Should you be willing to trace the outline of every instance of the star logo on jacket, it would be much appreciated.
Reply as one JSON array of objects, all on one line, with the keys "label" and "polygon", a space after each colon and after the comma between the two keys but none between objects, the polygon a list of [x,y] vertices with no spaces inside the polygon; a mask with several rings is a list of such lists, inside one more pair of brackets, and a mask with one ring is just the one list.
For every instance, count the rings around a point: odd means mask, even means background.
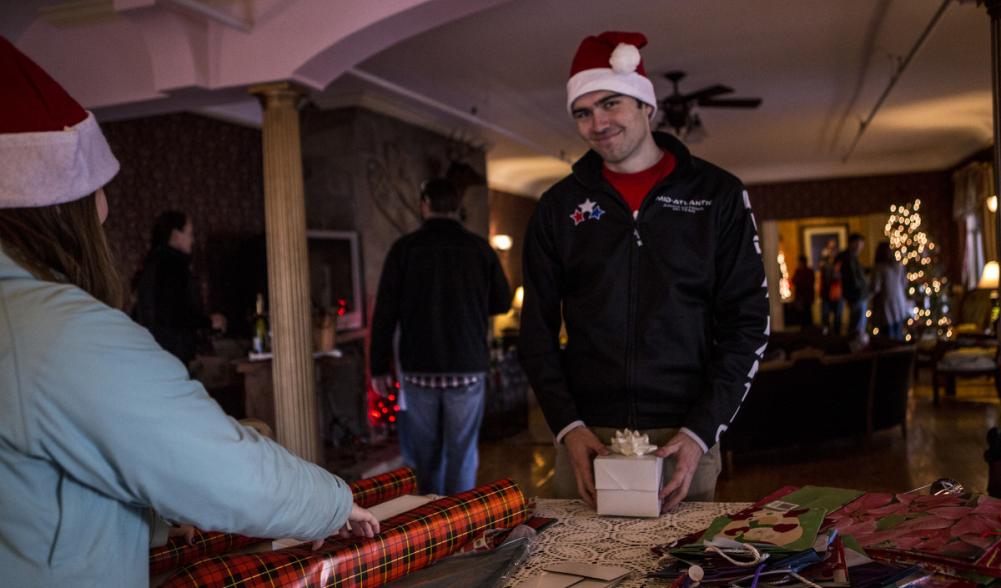
[{"label": "star logo on jacket", "polygon": [[606,213],[598,204],[587,198],[585,201],[579,204],[573,213],[569,215],[576,226],[587,220],[599,220]]}]

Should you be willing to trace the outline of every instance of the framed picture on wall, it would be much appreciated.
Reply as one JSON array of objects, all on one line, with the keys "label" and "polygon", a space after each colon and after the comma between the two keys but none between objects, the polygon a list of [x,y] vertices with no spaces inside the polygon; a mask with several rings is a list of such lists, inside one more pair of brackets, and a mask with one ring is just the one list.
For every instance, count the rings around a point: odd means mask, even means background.
[{"label": "framed picture on wall", "polygon": [[848,229],[848,224],[834,224],[830,225],[813,225],[801,227],[801,250],[807,258],[809,267],[815,270],[819,270],[821,262],[827,251],[833,249],[834,254],[843,250],[847,247]]},{"label": "framed picture on wall", "polygon": [[329,309],[336,317],[336,330],[344,331],[362,328],[364,314],[362,293],[362,281],[358,233],[346,231],[307,230],[307,240],[311,301],[314,308]]}]

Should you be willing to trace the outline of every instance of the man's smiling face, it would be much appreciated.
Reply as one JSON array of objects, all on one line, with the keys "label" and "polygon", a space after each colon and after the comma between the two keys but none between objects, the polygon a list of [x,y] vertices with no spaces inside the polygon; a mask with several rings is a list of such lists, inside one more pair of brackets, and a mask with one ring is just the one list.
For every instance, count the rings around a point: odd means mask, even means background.
[{"label": "man's smiling face", "polygon": [[579,134],[603,159],[606,163],[615,166],[623,165],[638,154],[640,147],[651,132],[649,118],[653,108],[629,96],[609,91],[599,90],[580,95],[572,104],[572,113]]}]

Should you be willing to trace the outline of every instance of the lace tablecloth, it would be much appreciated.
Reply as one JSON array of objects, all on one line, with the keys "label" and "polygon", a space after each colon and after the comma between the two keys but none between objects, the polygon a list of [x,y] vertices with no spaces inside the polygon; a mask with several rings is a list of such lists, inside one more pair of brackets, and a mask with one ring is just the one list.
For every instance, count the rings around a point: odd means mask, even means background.
[{"label": "lace tablecloth", "polygon": [[538,499],[537,515],[555,518],[558,522],[549,527],[536,538],[528,558],[503,586],[509,587],[540,573],[544,566],[555,563],[576,561],[625,567],[635,571],[620,586],[624,588],[638,588],[644,585],[646,572],[656,569],[656,558],[650,550],[652,546],[670,541],[703,529],[717,516],[738,511],[746,507],[748,503],[684,503],[674,512],[650,519],[636,518],[600,517],[580,500]]}]

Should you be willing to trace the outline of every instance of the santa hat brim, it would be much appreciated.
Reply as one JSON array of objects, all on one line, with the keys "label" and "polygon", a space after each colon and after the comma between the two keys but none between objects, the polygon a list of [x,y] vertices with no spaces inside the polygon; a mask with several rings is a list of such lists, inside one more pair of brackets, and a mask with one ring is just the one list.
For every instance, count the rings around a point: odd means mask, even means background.
[{"label": "santa hat brim", "polygon": [[0,208],[38,207],[59,204],[75,200],[92,193],[109,182],[119,171],[119,163],[112,153],[92,113],[88,111],[85,119],[76,125],[61,131],[32,132],[0,134]]},{"label": "santa hat brim", "polygon": [[607,91],[624,94],[635,98],[653,107],[651,118],[657,113],[657,101],[652,82],[646,76],[636,72],[624,73],[617,73],[610,68],[595,68],[581,71],[570,77],[567,83],[567,110],[572,116],[572,105],[575,100],[584,94],[595,91]]}]

